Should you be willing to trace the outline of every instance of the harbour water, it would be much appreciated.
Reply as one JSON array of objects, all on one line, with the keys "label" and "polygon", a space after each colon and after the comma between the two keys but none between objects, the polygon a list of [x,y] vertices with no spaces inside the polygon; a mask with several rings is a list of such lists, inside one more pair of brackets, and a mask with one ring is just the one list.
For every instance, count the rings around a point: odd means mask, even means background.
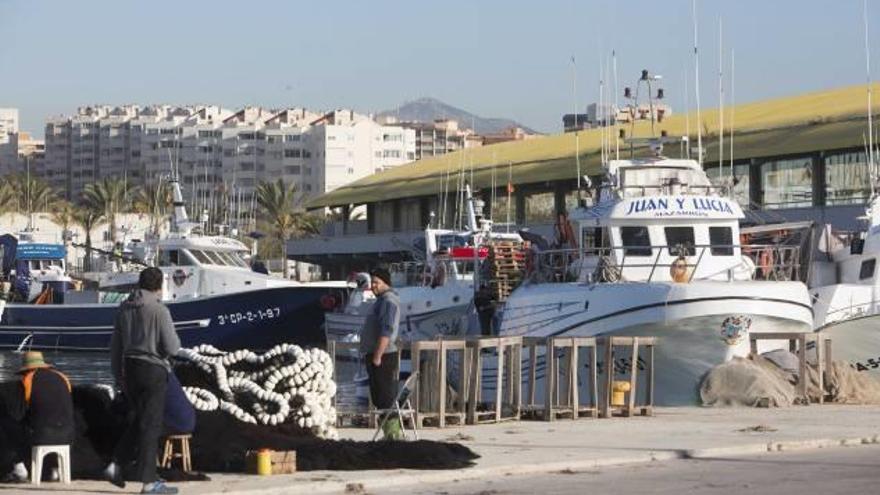
[{"label": "harbour water", "polygon": [[[53,352],[49,351],[43,353],[46,361],[64,372],[74,384],[99,383],[112,384],[112,375],[110,367],[110,358],[108,353],[94,352]],[[0,381],[13,379],[21,363],[21,354],[11,351],[0,351]]]}]

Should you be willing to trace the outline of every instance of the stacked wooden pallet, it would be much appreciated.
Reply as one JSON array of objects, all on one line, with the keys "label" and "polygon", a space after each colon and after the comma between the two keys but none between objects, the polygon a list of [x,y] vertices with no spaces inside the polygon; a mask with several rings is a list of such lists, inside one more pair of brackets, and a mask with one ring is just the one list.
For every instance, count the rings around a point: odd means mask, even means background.
[{"label": "stacked wooden pallet", "polygon": [[487,260],[489,267],[489,285],[493,296],[496,301],[504,301],[522,280],[525,269],[526,246],[524,242],[506,241],[501,241],[489,245]]}]

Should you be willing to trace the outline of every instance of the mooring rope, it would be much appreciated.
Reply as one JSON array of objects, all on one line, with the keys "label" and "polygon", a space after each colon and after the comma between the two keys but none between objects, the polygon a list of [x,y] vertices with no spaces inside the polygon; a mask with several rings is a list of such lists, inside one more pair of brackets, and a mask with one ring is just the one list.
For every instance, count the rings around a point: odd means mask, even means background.
[{"label": "mooring rope", "polygon": [[331,405],[337,387],[333,379],[333,361],[325,351],[315,348],[305,350],[298,346],[289,344],[278,344],[263,355],[244,349],[231,352],[220,351],[207,343],[193,348],[181,349],[177,357],[193,364],[213,379],[216,390],[194,387],[183,387],[184,393],[196,409],[202,411],[220,410],[235,417],[240,421],[254,424],[275,425],[292,422],[323,438],[339,438],[336,429],[336,409]]}]

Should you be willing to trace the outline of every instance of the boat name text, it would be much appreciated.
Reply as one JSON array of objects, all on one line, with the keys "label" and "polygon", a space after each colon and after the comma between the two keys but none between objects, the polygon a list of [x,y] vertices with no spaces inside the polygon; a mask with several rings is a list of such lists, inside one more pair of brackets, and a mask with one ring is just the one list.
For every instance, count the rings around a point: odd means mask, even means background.
[{"label": "boat name text", "polygon": [[690,198],[678,197],[676,198],[643,198],[630,201],[627,216],[636,213],[654,212],[654,216],[690,216],[707,217],[711,212],[726,213],[734,216],[734,212],[729,203],[723,199],[700,197]]}]

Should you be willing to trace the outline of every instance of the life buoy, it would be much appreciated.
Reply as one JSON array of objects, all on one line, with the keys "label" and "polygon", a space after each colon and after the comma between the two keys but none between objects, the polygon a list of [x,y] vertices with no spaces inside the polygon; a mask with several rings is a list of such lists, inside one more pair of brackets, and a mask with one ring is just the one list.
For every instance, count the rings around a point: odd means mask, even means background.
[{"label": "life buoy", "polygon": [[685,283],[689,281],[688,266],[687,261],[684,256],[679,256],[670,266],[670,275],[673,281],[679,283]]}]

